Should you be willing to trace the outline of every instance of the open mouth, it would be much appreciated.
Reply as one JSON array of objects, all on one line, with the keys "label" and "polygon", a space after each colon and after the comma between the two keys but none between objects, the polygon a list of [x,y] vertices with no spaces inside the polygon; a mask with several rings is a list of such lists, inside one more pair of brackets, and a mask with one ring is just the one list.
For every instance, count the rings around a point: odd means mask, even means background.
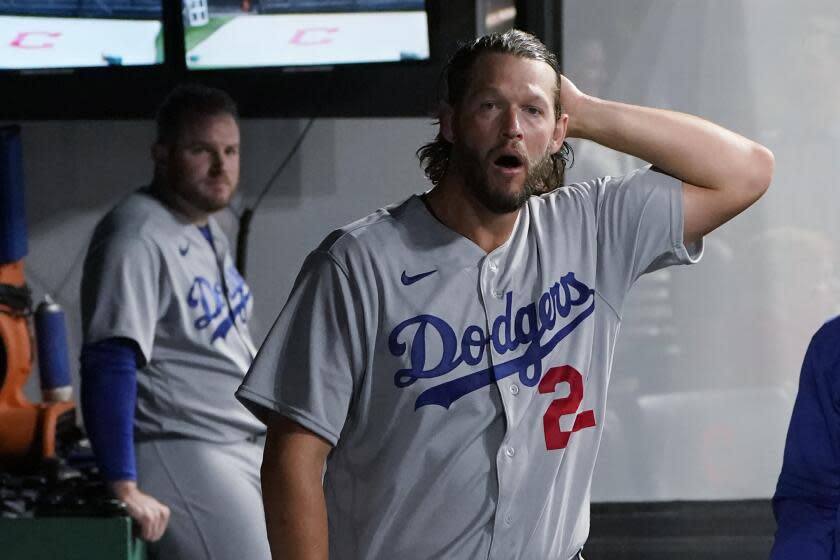
[{"label": "open mouth", "polygon": [[518,156],[509,154],[505,154],[497,158],[494,162],[495,165],[502,168],[511,170],[515,170],[520,168],[523,166],[523,162]]}]

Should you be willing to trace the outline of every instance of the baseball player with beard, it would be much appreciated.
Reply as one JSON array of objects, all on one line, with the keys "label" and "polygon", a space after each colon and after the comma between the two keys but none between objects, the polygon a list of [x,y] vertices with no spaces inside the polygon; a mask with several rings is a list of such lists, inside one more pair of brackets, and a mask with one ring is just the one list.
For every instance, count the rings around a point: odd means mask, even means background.
[{"label": "baseball player with beard", "polygon": [[[703,236],[745,209],[766,191],[773,171],[773,156],[766,148],[709,122],[684,114],[611,102],[585,95],[559,73],[556,58],[535,38],[518,30],[485,36],[459,49],[447,64],[438,138],[418,151],[434,188],[331,233],[306,260],[288,300],[237,395],[270,425],[262,467],[262,484],[270,544],[275,559],[577,559],[588,535],[590,484],[603,424],[612,354],[627,291],[640,274],[670,265],[697,261]],[[560,188],[569,137],[586,138],[653,163],[622,177],[608,177]]]},{"label": "baseball player with beard", "polygon": [[255,354],[247,324],[253,301],[248,287],[234,266],[225,236],[212,215],[227,206],[238,185],[240,137],[236,105],[223,91],[197,86],[182,86],[171,93],[158,112],[157,139],[151,150],[156,168],[152,184],[131,194],[107,214],[97,226],[86,257],[81,294],[84,341],[81,357],[82,403],[84,421],[101,472],[116,497],[124,501],[149,545],[151,559],[264,559],[269,557],[259,481],[263,426],[233,396]]}]

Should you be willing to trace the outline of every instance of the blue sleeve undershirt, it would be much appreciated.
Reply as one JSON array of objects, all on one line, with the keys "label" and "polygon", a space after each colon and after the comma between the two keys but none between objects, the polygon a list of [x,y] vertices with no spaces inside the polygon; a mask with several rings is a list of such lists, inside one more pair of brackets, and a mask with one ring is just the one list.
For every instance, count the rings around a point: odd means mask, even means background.
[{"label": "blue sleeve undershirt", "polygon": [[142,367],[142,355],[135,341],[124,338],[110,338],[105,340],[83,346],[80,359],[81,373],[81,401],[84,424],[101,474],[106,481],[136,480],[136,471],[133,441],[133,424],[136,401],[136,372],[138,367]]},{"label": "blue sleeve undershirt", "polygon": [[807,558],[834,558],[838,551],[838,513],[840,509],[840,412],[837,408],[840,379],[840,318],[827,322],[813,338],[807,351],[801,371],[799,389],[791,418],[785,447],[783,464],[773,501],[773,508],[777,523],[777,530],[770,560],[799,560]]}]

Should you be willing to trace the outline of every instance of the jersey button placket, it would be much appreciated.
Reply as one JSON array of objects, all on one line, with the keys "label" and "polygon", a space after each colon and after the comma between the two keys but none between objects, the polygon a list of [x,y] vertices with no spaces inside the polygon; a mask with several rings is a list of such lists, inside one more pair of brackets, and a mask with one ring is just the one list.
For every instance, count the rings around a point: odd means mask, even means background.
[{"label": "jersey button placket", "polygon": [[[499,447],[496,463],[499,486],[497,500],[494,544],[490,558],[495,559],[510,558],[509,549],[509,536],[502,536],[502,532],[509,535],[513,524],[512,518],[509,513],[512,499],[510,492],[515,475],[513,457],[516,451],[507,442],[507,435]],[[496,318],[505,313],[506,292],[500,284],[500,268],[497,258],[486,257],[482,267],[482,292],[486,294],[485,307],[490,336]],[[503,389],[508,380],[498,380],[503,409],[509,424],[515,416],[514,391]],[[488,340],[488,349],[493,365],[502,364],[512,356],[506,356],[506,350],[496,348],[492,341]]]}]

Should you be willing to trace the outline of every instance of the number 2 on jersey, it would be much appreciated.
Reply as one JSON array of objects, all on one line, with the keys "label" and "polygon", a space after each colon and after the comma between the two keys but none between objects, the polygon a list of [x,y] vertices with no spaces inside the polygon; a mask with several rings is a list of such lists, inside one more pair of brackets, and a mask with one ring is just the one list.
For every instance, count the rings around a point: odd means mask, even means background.
[{"label": "number 2 on jersey", "polygon": [[[544,394],[554,393],[558,385],[562,383],[569,383],[569,395],[552,401],[543,417],[545,441],[547,450],[565,449],[572,433],[596,425],[594,413],[592,409],[576,413],[583,398],[583,377],[573,366],[565,365],[549,369],[540,381],[538,388],[539,393]],[[560,417],[570,414],[576,414],[572,429],[566,432],[560,428]]]}]

